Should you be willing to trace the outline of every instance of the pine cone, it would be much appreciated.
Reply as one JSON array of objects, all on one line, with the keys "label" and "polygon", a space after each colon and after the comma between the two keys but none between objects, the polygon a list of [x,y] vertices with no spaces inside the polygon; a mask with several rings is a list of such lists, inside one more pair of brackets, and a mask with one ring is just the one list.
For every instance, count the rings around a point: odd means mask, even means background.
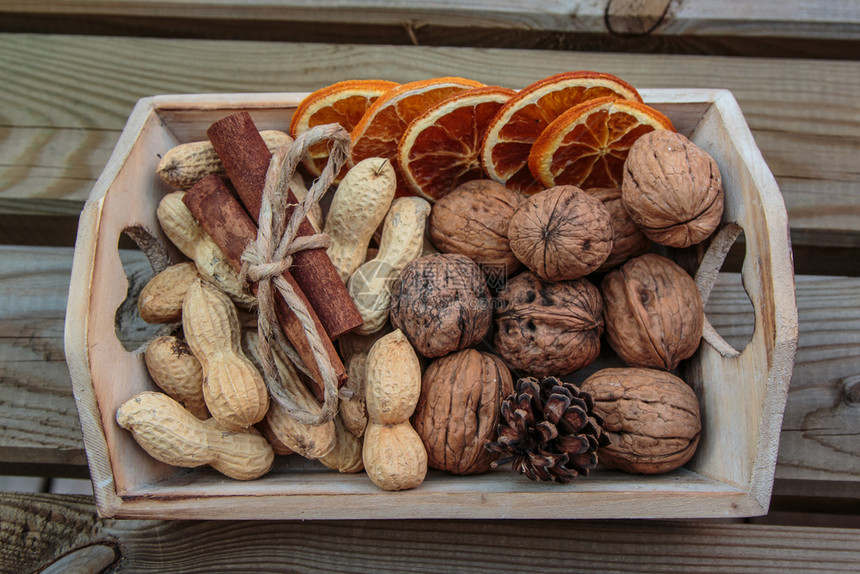
[{"label": "pine cone", "polygon": [[610,443],[609,438],[602,430],[602,418],[593,411],[594,404],[591,396],[569,383],[563,382],[555,377],[548,377],[539,382],[533,376],[517,380],[516,390],[502,402],[501,413],[505,424],[497,425],[498,441],[485,443],[485,449],[502,456],[491,464],[492,468],[512,462],[513,468],[530,479],[557,482],[565,485],[580,474],[586,475],[598,464],[597,449]]}]

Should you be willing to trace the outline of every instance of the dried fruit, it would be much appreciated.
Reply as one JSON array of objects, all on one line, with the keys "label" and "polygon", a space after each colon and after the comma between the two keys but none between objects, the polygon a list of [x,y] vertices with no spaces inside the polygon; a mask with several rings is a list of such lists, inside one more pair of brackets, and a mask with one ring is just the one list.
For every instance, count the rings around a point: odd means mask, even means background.
[{"label": "dried fruit", "polygon": [[683,135],[671,132],[658,131],[644,136],[634,144],[624,168],[622,199],[631,218],[653,242],[674,247],[686,247],[703,241],[719,226],[724,206],[724,197],[719,169],[713,158]]},{"label": "dried fruit", "polygon": [[429,235],[434,245],[443,252],[463,254],[480,265],[487,275],[499,273],[502,277],[519,269],[521,263],[511,251],[508,236],[508,227],[510,220],[523,198],[519,193],[509,190],[502,185],[491,180],[475,180],[463,184],[434,204],[430,217]]},{"label": "dried fruit", "polygon": [[[347,132],[351,132],[361,119],[368,108],[383,94],[399,85],[395,82],[372,79],[370,80],[349,80],[336,83],[315,91],[306,96],[295,110],[290,125],[290,134],[295,137],[318,125],[336,123],[342,126]],[[327,162],[329,155],[326,143],[321,142],[310,147],[303,160],[304,165],[313,176],[320,176]],[[339,175],[338,180],[346,174],[346,166]]]},{"label": "dried fruit", "polygon": [[483,273],[474,262],[465,256],[453,254],[439,254],[421,257],[409,263],[392,286],[391,321],[394,328],[402,330],[417,351],[427,357],[436,357],[475,345],[485,336],[489,328],[492,315],[490,296]]},{"label": "dried fruit", "polygon": [[532,480],[550,481],[565,484],[582,474],[587,476],[589,471],[598,465],[598,448],[607,446],[611,442],[601,428],[602,419],[594,410],[594,404],[590,396],[573,385],[553,377],[548,377],[540,381],[530,377],[517,380],[516,390],[503,401],[501,411],[504,422],[498,426],[499,441],[485,445],[488,450],[503,457],[491,463],[492,469],[510,462],[515,470]]},{"label": "dried fruit", "polygon": [[588,101],[570,109],[552,122],[534,142],[528,159],[529,169],[543,186],[572,185],[584,188],[593,187],[621,187],[624,162],[632,145],[643,135],[654,130],[674,130],[671,121],[660,112],[640,102],[615,99],[610,97]]},{"label": "dried fruit", "polygon": [[704,322],[704,312],[700,293],[694,281],[682,268],[665,257],[648,253],[632,259],[606,276],[600,285],[604,301],[604,316],[608,343],[628,365],[673,370],[681,361],[693,355],[699,346]]},{"label": "dried fruit", "polygon": [[481,156],[483,166],[488,176],[512,189],[529,194],[536,193],[543,188],[528,169],[528,157],[534,142],[551,122],[573,106],[595,98],[611,97],[641,101],[641,97],[632,86],[612,75],[587,71],[578,71],[559,74],[543,79],[520,90],[498,113],[488,129],[482,145]]},{"label": "dried fruit", "polygon": [[518,259],[542,278],[556,281],[574,279],[587,275],[604,263],[612,249],[613,233],[609,212],[601,201],[572,186],[559,186],[534,195],[523,202],[511,218],[508,231],[511,250]]},{"label": "dried fruit", "polygon": [[638,226],[632,221],[625,208],[621,199],[621,190],[617,188],[593,188],[585,190],[588,194],[601,200],[609,212],[614,235],[612,250],[606,261],[599,267],[597,271],[607,271],[625,262],[629,259],[644,253],[650,248],[651,243]]},{"label": "dried fruit", "polygon": [[405,130],[398,147],[397,161],[404,179],[413,192],[431,201],[444,197],[462,183],[483,177],[479,156],[480,146],[489,123],[501,106],[516,93],[511,89],[498,87],[482,87],[459,92],[436,104],[414,119]]},{"label": "dried fruit", "polygon": [[549,282],[528,271],[510,281],[498,295],[498,307],[496,313],[497,328],[494,343],[497,352],[514,368],[534,376],[565,375],[583,367],[595,360],[600,352],[600,338],[603,332],[602,301],[598,289],[584,278],[568,282]]},{"label": "dried fruit", "polygon": [[513,392],[513,384],[508,369],[498,357],[472,349],[466,349],[437,359],[430,364],[422,379],[421,394],[412,421],[427,450],[429,466],[455,474],[474,474],[488,471],[494,457],[484,448],[484,442],[496,441],[496,428],[499,422],[500,406],[503,399]]},{"label": "dried fruit", "polygon": [[410,122],[428,108],[455,93],[472,88],[482,87],[483,84],[467,79],[452,77],[445,77],[406,83],[386,92],[371,105],[351,133],[352,142],[350,162],[353,166],[364,159],[371,157],[389,158],[393,163],[397,178],[397,196],[411,195],[396,163],[397,149],[399,141]]},{"label": "dried fruit", "polygon": [[700,438],[701,424],[698,400],[692,389],[681,379],[665,371],[637,368],[609,368],[594,373],[582,385],[582,389],[593,397],[596,411],[604,418],[603,429],[611,440],[611,444],[601,450],[601,462],[628,472],[652,474],[668,472],[685,464],[694,454]]}]

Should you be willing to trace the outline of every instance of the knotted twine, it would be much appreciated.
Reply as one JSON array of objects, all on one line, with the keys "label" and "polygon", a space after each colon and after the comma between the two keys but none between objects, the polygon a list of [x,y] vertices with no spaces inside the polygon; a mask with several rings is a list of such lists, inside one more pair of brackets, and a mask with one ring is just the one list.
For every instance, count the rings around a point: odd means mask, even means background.
[{"label": "knotted twine", "polygon": [[[332,419],[337,411],[338,393],[337,377],[319,333],[304,301],[282,275],[292,264],[294,254],[307,249],[327,248],[330,244],[330,238],[322,233],[296,238],[299,226],[313,206],[318,203],[346,162],[350,141],[350,135],[339,124],[327,124],[314,127],[297,137],[294,142],[284,144],[272,155],[266,177],[258,223],[258,232],[256,241],[248,245],[242,256],[243,266],[242,274],[257,284],[259,349],[266,385],[273,398],[293,417],[301,423],[315,425]],[[278,292],[297,317],[307,338],[323,384],[324,400],[319,414],[312,413],[296,404],[286,391],[275,362],[274,347],[278,348],[304,372],[310,374],[307,367],[287,340],[277,320],[275,302]],[[297,205],[288,203],[289,183],[301,159],[311,146],[329,140],[329,158],[319,178],[314,181],[306,196]],[[286,210],[295,205],[291,217],[287,219]]]}]

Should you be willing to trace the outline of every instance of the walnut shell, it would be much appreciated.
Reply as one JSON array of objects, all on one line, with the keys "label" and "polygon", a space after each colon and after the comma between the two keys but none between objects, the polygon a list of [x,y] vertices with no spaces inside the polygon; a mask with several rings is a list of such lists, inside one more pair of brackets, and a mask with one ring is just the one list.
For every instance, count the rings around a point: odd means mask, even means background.
[{"label": "walnut shell", "polygon": [[663,256],[648,253],[635,258],[607,274],[601,284],[604,306],[604,316],[608,343],[629,366],[650,367],[668,370],[674,370],[680,361],[692,356],[698,348],[704,324],[704,312],[700,293],[692,278],[678,265]]},{"label": "walnut shell", "polygon": [[724,196],[719,169],[713,158],[683,135],[667,130],[656,130],[640,137],[632,146],[624,166],[622,189],[622,199],[630,216],[650,240],[660,244],[675,247],[686,247],[703,241],[719,226],[724,206]]},{"label": "walnut shell", "polygon": [[611,445],[600,448],[600,462],[631,473],[657,474],[668,472],[685,464],[695,453],[701,433],[700,409],[695,393],[683,380],[668,372],[641,368],[610,368],[596,372],[583,382],[581,389],[591,395],[595,404],[595,411],[604,418],[603,429],[610,437]]},{"label": "walnut shell", "polygon": [[631,258],[647,252],[652,243],[630,217],[625,208],[621,198],[622,192],[617,188],[593,188],[586,190],[586,193],[601,200],[609,212],[614,235],[613,244],[610,254],[606,261],[596,271],[604,272],[619,266]]},{"label": "walnut shell", "polygon": [[431,363],[423,377],[421,393],[412,421],[427,450],[429,466],[455,474],[475,474],[488,471],[496,456],[484,448],[484,443],[495,441],[502,400],[514,390],[510,373],[502,360],[495,356],[472,349],[466,349],[437,359]]},{"label": "walnut shell", "polygon": [[535,194],[523,201],[510,220],[508,235],[511,249],[518,259],[542,278],[555,281],[575,279],[593,272],[605,262],[612,249],[613,233],[609,212],[600,200],[590,196],[575,186],[557,186]]},{"label": "walnut shell", "polygon": [[511,251],[507,235],[508,225],[514,212],[523,198],[520,194],[494,181],[488,180],[473,180],[459,186],[449,194],[438,200],[433,206],[429,222],[429,235],[434,247],[445,253],[459,253],[470,258],[482,267],[502,268],[506,274],[516,271],[521,264]]},{"label": "walnut shell", "polygon": [[415,259],[406,266],[392,286],[392,297],[390,313],[393,328],[401,330],[418,352],[427,357],[437,357],[475,345],[485,336],[489,328],[492,315],[489,293],[484,276],[477,264],[467,257],[455,254],[434,254]]},{"label": "walnut shell", "polygon": [[494,341],[497,352],[514,368],[537,377],[563,376],[583,367],[594,361],[600,353],[600,337],[603,332],[602,299],[598,289],[584,278],[561,283],[547,281],[530,272],[525,272],[510,281],[498,295],[496,318],[497,330]]}]

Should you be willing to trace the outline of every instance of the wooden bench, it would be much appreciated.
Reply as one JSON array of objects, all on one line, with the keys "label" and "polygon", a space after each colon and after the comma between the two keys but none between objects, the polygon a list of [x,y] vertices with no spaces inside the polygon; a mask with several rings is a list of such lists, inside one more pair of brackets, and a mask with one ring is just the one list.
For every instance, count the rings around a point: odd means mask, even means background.
[{"label": "wooden bench", "polygon": [[[400,82],[451,74],[515,88],[561,70],[591,69],[615,73],[638,87],[704,87],[732,89],[782,191],[790,217],[797,275],[800,340],[784,421],[770,515],[758,519],[691,521],[475,521],[199,522],[114,521],[97,519],[91,498],[69,495],[0,493],[0,571],[31,571],[52,563],[61,572],[80,562],[96,573],[115,563],[132,571],[227,570],[528,570],[539,562],[570,571],[760,571],[764,564],[775,570],[856,571],[860,568],[860,241],[860,178],[856,159],[860,146],[860,6],[849,0],[800,4],[761,2],[742,12],[747,2],[559,2],[546,6],[528,2],[446,3],[444,8],[428,8],[417,2],[250,2],[238,7],[161,2],[157,10],[141,2],[0,2],[0,226],[0,474],[61,477],[88,477],[63,346],[63,324],[77,217],[137,98],[162,93],[308,91],[345,78],[382,77]],[[737,277],[739,254],[728,262],[709,304],[710,320],[729,341],[742,342],[751,328],[749,303]],[[143,273],[147,264],[139,252],[124,251],[127,268]],[[593,52],[594,48],[638,53]]]}]

